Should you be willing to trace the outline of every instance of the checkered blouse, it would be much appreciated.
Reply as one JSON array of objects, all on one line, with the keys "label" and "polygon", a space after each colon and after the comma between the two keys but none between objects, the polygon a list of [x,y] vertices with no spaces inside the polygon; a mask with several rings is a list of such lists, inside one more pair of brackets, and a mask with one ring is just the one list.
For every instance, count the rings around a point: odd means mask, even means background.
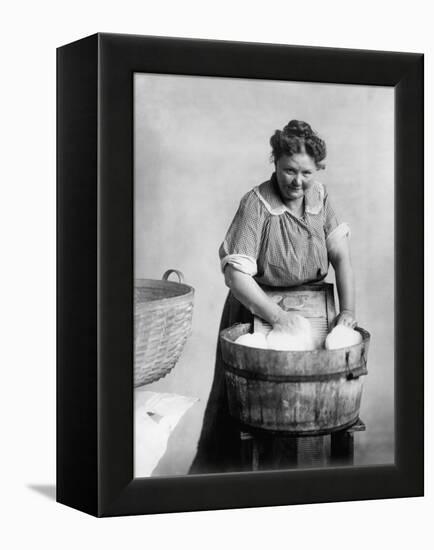
[{"label": "checkered blouse", "polygon": [[339,222],[330,203],[326,189],[320,182],[314,182],[305,194],[305,214],[300,218],[291,213],[280,198],[275,172],[271,179],[252,189],[242,198],[237,211],[219,251],[222,272],[228,263],[238,270],[253,276],[259,284],[274,286],[294,286],[309,282],[321,280],[327,275],[329,262],[328,252],[339,240],[350,236],[350,230],[347,224]]}]

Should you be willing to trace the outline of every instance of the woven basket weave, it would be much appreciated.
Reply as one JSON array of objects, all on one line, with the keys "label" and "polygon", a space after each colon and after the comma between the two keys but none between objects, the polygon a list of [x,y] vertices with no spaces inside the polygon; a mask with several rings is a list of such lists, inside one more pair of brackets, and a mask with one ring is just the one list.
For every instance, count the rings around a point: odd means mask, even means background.
[{"label": "woven basket weave", "polygon": [[[168,270],[163,276],[162,280],[144,279],[136,279],[134,291],[134,309],[135,315],[134,336],[134,385],[139,386],[156,381],[170,372],[178,360],[191,330],[193,309],[194,289],[183,283],[183,274],[176,270]],[[171,273],[176,273],[179,279],[178,283],[167,280]]]}]

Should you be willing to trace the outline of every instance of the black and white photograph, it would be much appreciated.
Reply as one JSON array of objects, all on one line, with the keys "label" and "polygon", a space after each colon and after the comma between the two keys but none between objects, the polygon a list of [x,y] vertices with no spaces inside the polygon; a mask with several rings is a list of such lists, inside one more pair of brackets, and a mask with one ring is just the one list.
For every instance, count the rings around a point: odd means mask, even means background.
[{"label": "black and white photograph", "polygon": [[394,90],[389,87],[254,79],[134,73],[134,477],[193,475],[290,469],[391,465],[395,463],[394,400],[394,246]]},{"label": "black and white photograph", "polygon": [[25,1],[5,4],[2,13],[2,298],[2,440],[1,469],[3,512],[0,545],[4,549],[68,550],[143,546],[152,550],[279,550],[294,547],[310,550],[433,548],[434,476],[434,380],[432,336],[434,322],[433,109],[434,44],[429,2],[352,2],[311,0],[305,3],[183,0],[55,3]]}]

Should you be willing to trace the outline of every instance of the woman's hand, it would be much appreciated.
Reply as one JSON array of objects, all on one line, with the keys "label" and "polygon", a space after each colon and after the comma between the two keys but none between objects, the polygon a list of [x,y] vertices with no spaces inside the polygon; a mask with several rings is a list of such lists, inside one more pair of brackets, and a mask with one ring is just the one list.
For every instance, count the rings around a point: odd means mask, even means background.
[{"label": "woman's hand", "polygon": [[294,330],[293,326],[298,326],[300,320],[294,319],[295,314],[291,312],[287,313],[276,303],[268,297],[252,276],[236,270],[233,266],[228,264],[225,268],[225,279],[226,285],[230,288],[232,293],[238,301],[246,307],[252,314],[257,316],[269,323],[272,327],[284,332],[290,332]]},{"label": "woman's hand", "polygon": [[279,307],[280,310],[278,314],[277,320],[273,324],[273,329],[281,332],[293,334],[301,332],[304,328],[303,321],[299,314],[291,311],[286,311]]},{"label": "woman's hand", "polygon": [[337,316],[334,321],[333,323],[333,327],[334,327],[338,325],[343,325],[353,329],[357,326],[357,323],[352,312],[348,310],[342,310]]}]

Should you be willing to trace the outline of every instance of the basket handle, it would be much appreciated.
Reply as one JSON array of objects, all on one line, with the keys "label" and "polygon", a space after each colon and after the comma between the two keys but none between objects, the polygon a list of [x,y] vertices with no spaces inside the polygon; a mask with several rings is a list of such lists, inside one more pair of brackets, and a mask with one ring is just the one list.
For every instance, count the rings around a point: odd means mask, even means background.
[{"label": "basket handle", "polygon": [[178,277],[178,281],[179,283],[183,283],[184,279],[184,276],[182,272],[178,270],[174,269],[168,269],[163,275],[162,279],[164,280],[168,280],[169,276],[173,273],[175,273]]}]

